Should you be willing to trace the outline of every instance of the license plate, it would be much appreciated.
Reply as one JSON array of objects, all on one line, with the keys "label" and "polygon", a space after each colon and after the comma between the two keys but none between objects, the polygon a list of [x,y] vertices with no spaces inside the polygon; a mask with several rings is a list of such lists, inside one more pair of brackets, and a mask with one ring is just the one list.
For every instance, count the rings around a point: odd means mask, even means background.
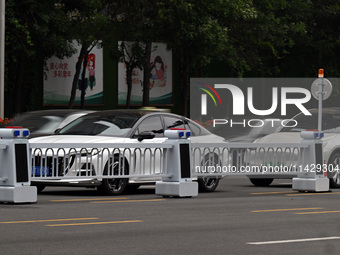
[{"label": "license plate", "polygon": [[43,176],[48,175],[49,169],[49,167],[44,167],[36,166],[35,169],[35,176]]}]

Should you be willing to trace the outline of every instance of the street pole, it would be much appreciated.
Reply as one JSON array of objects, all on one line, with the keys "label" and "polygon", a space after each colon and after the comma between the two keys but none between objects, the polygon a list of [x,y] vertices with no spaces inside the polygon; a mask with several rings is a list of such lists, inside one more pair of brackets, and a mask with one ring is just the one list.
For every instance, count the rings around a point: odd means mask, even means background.
[{"label": "street pole", "polygon": [[[318,103],[318,131],[320,135],[322,131],[322,104],[324,93],[324,71],[323,69],[319,69],[319,72],[318,77],[321,78],[321,84],[319,84],[319,88]],[[319,138],[321,138],[320,136]]]},{"label": "street pole", "polygon": [[4,81],[5,67],[4,69],[5,61],[5,0],[0,0],[1,1],[0,6],[0,16],[1,14],[0,23],[0,118],[4,118]]}]

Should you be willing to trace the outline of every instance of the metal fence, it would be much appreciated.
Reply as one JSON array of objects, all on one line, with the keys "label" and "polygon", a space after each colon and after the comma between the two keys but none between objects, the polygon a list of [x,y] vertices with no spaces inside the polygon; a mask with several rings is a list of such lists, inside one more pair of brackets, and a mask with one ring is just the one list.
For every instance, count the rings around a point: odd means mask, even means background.
[{"label": "metal fence", "polygon": [[166,154],[166,149],[171,149],[172,145],[160,143],[142,143],[100,144],[56,144],[31,143],[30,146],[32,158],[31,157],[32,167],[31,180],[47,179],[51,180],[56,179],[75,179],[94,178],[99,179],[117,177],[125,178],[138,177],[161,177],[168,176],[164,163],[167,159]]},{"label": "metal fence", "polygon": [[277,174],[284,175],[295,175],[303,166],[303,150],[308,149],[310,145],[301,143],[264,144],[248,143],[231,143],[209,144],[193,143],[192,147],[193,163],[194,161],[192,172],[194,176],[201,176],[214,175],[218,176],[239,175],[255,176],[262,175],[273,175]]},{"label": "metal fence", "polygon": [[[167,167],[167,153],[171,152],[173,145],[164,143],[130,143],[110,144],[106,143],[100,144],[56,144],[30,143],[32,168],[31,180],[52,179],[86,179],[93,178],[100,179],[116,177],[129,178],[141,178],[145,177],[152,178],[170,177],[171,173]],[[264,144],[242,143],[191,143],[192,177],[208,176],[248,175],[279,174],[295,174],[300,168],[303,161],[302,151],[308,149],[309,145],[301,143],[290,144]]]}]

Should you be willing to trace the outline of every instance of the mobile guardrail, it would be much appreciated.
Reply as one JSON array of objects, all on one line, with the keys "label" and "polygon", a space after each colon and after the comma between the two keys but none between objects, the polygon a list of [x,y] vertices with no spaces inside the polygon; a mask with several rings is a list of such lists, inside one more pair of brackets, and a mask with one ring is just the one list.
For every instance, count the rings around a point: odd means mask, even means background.
[{"label": "mobile guardrail", "polygon": [[215,143],[208,144],[196,143],[192,144],[193,167],[192,172],[192,177],[219,177],[235,175],[245,175],[250,178],[253,183],[268,183],[262,179],[271,178],[293,178],[293,190],[302,191],[322,192],[329,191],[329,184],[328,173],[331,169],[325,163],[323,157],[323,146],[322,141],[323,133],[312,131],[302,131],[300,135],[303,140],[299,143],[253,143],[249,144],[243,143]]},{"label": "mobile guardrail", "polygon": [[[189,138],[191,134],[190,130],[167,130],[163,133],[167,139],[158,142],[110,143],[95,144],[91,143],[29,143],[27,138],[29,134],[28,129],[1,129],[0,150],[0,161],[6,165],[0,169],[0,201],[19,203],[36,201],[36,188],[30,188],[31,181],[40,182],[48,181],[55,182],[66,181],[76,183],[81,181],[89,182],[100,187],[105,190],[112,188],[111,182],[103,179],[110,179],[126,185],[127,179],[140,178],[147,178],[151,181],[156,181],[156,195],[186,197],[198,195],[198,184],[192,178],[218,178],[230,175],[243,175],[260,178],[269,176],[273,178],[284,175],[293,175],[298,178],[293,178],[293,190],[323,192],[329,190],[328,167],[324,168],[322,139],[323,133],[308,131],[301,131],[302,143],[271,143],[267,144],[257,143],[191,143]],[[313,164],[317,171],[308,171]]]},{"label": "mobile guardrail", "polygon": [[308,150],[310,146],[308,144],[298,143],[282,143],[278,144],[268,143],[213,143],[209,144],[205,143],[193,143],[192,146],[193,163],[192,172],[192,176],[200,177],[209,175],[214,176],[246,175],[249,176],[274,175],[296,175],[299,170],[303,168],[303,164],[304,160],[303,155],[303,150]]},{"label": "mobile guardrail", "polygon": [[86,143],[75,144],[55,143],[30,143],[32,168],[31,177],[32,181],[44,179],[54,180],[63,179],[85,179],[94,178],[100,180],[104,178],[127,178],[150,177],[164,177],[171,175],[167,173],[164,162],[167,160],[165,149],[171,149],[172,145],[161,143],[104,143],[100,144]]},{"label": "mobile guardrail", "polygon": [[[100,180],[106,178],[157,178],[170,177],[174,174],[167,169],[167,152],[172,149],[174,145],[163,143],[157,143],[83,144],[54,144],[30,143],[32,168],[31,177],[32,181],[44,179],[54,180],[67,179],[87,179],[92,178]],[[303,162],[305,161],[303,152],[310,149],[310,145],[301,143],[264,144],[244,143],[191,143],[191,178],[214,176],[222,177],[237,175],[245,175],[249,177],[258,177],[295,176],[304,168]]]}]

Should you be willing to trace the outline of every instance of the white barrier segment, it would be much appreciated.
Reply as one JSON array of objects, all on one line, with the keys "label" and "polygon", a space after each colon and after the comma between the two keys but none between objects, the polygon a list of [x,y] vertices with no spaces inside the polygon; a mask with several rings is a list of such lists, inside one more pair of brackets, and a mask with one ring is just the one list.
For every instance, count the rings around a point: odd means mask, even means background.
[{"label": "white barrier segment", "polygon": [[29,144],[27,138],[29,135],[29,129],[9,128],[0,128],[0,202],[21,203],[32,203],[37,201],[37,191],[36,187],[30,185],[30,165]]},{"label": "white barrier segment", "polygon": [[302,138],[303,138],[302,143],[309,145],[309,149],[304,149],[302,152],[302,163],[301,167],[298,172],[298,177],[293,179],[293,190],[300,191],[323,192],[329,191],[329,180],[325,171],[327,171],[327,166],[325,170],[323,159],[323,153],[322,140],[317,138],[323,138],[323,133],[312,131],[304,131],[300,133]]},{"label": "white barrier segment", "polygon": [[[140,178],[144,177],[148,178],[152,177],[159,178],[167,176],[163,162],[165,159],[165,149],[171,149],[173,145],[161,143],[73,143],[30,143],[32,155],[32,166],[31,181],[50,181],[58,180],[60,182],[73,179],[71,183],[115,177],[130,178]],[[124,167],[127,162],[129,169],[129,173],[123,173],[119,171],[114,171],[114,165],[110,166],[108,173],[104,173],[103,169],[108,160],[113,159],[120,154],[121,158],[115,162]],[[122,160],[123,156],[126,160]]]},{"label": "white barrier segment", "polygon": [[[255,178],[265,178],[263,175],[269,176],[270,174],[274,179],[278,174],[281,178],[286,175],[290,176],[296,173],[301,163],[301,153],[303,149],[308,149],[310,145],[301,143],[279,143],[275,144],[271,143],[233,143],[191,143],[194,166],[192,176],[195,177],[199,177],[214,176],[219,177],[241,175],[250,177],[255,176]],[[206,160],[210,160],[209,155],[215,156],[218,160],[212,165],[205,167],[206,163]]]},{"label": "white barrier segment", "polygon": [[156,182],[156,195],[166,196],[183,197],[190,197],[198,195],[198,183],[193,181],[191,175],[192,164],[191,147],[191,143],[189,139],[188,139],[192,133],[188,130],[165,130],[164,135],[169,138],[163,143],[172,144],[172,149],[166,149],[166,159],[164,163],[166,166],[165,168],[171,176],[167,177],[163,177],[161,181]]}]

